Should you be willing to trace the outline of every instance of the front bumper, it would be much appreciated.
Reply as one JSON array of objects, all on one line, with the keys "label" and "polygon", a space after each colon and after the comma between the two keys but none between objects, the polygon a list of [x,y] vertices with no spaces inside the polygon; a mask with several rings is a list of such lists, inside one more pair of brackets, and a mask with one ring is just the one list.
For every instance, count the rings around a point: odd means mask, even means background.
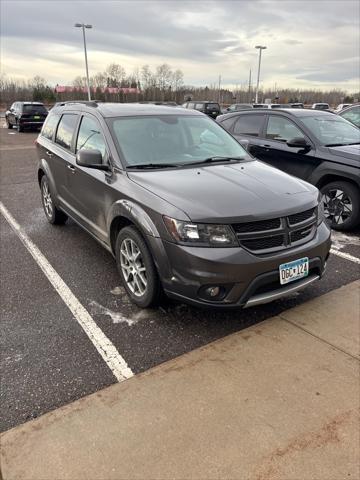
[{"label": "front bumper", "polygon": [[[324,222],[319,225],[316,234],[312,240],[304,245],[272,254],[260,256],[252,254],[241,247],[231,248],[214,248],[188,247],[164,241],[158,238],[148,237],[149,241],[164,289],[168,296],[175,298],[181,301],[199,306],[212,307],[241,307],[264,303],[280,298],[303,288],[322,277],[331,246],[330,231]],[[309,276],[284,286],[280,285],[279,276],[279,265],[304,257],[309,257]],[[225,293],[219,300],[209,300],[203,297],[204,287],[221,286]]]}]

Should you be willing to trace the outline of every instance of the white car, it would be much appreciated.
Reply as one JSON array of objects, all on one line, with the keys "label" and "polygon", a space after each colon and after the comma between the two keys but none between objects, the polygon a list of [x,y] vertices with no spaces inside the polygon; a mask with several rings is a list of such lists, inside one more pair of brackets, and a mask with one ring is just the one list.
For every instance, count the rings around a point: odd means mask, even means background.
[{"label": "white car", "polygon": [[342,103],[344,104],[339,104],[335,110],[333,111],[336,113],[340,112],[341,111],[345,108],[349,106],[351,106],[351,104],[347,103]]},{"label": "white car", "polygon": [[313,109],[320,110],[330,110],[330,107],[328,103],[314,103],[311,108]]}]

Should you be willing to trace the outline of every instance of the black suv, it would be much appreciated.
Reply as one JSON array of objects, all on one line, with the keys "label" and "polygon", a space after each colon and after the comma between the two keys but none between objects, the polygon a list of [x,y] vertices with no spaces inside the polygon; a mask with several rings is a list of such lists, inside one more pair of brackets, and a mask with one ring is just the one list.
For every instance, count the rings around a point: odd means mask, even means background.
[{"label": "black suv", "polygon": [[194,109],[203,113],[204,113],[212,118],[216,118],[217,116],[221,114],[221,111],[219,103],[211,101],[196,101],[192,100],[194,101],[190,101],[183,103],[182,107],[190,109]]},{"label": "black suv", "polygon": [[37,140],[39,161],[38,178],[45,215],[50,223],[61,224],[70,216],[115,256],[123,285],[133,302],[142,307],[146,307],[157,301],[162,291],[179,300],[205,306],[248,306],[268,302],[305,287],[322,276],[330,248],[330,231],[325,222],[318,190],[311,185],[255,160],[218,124],[197,111],[162,106],[133,104],[98,104],[94,102],[58,104],[52,109]]},{"label": "black suv", "polygon": [[340,230],[349,230],[360,225],[360,133],[358,129],[340,117],[328,112],[300,109],[282,109],[280,110],[261,110],[222,115],[216,120],[241,143],[245,146],[252,155],[288,173],[301,178],[317,186],[323,194],[324,198],[325,215],[333,228]]},{"label": "black suv", "polygon": [[20,133],[26,128],[41,128],[48,114],[47,110],[42,103],[36,102],[16,102],[12,104],[9,110],[6,111],[5,116],[5,120],[8,128],[11,129],[14,127],[16,127]]}]

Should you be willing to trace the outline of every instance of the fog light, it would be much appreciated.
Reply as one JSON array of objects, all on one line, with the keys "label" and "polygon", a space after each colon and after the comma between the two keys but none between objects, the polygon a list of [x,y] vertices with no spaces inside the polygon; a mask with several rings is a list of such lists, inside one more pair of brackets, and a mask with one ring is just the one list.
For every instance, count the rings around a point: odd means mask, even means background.
[{"label": "fog light", "polygon": [[209,287],[206,291],[207,294],[211,297],[215,297],[219,295],[220,293],[220,288],[218,287]]}]

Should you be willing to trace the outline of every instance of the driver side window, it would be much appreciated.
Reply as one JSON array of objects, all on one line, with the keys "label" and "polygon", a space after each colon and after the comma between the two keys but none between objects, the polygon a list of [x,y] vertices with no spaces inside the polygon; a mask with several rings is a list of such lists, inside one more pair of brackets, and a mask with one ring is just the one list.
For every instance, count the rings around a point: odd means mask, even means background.
[{"label": "driver side window", "polygon": [[266,134],[266,138],[279,141],[286,143],[296,137],[306,138],[305,137],[301,130],[291,121],[286,118],[273,115],[275,116],[269,116]]},{"label": "driver side window", "polygon": [[88,117],[84,116],[81,121],[76,146],[76,152],[82,149],[93,150],[99,150],[102,155],[103,162],[106,163],[107,159],[107,154],[105,141],[101,132],[100,125],[94,120]]}]

